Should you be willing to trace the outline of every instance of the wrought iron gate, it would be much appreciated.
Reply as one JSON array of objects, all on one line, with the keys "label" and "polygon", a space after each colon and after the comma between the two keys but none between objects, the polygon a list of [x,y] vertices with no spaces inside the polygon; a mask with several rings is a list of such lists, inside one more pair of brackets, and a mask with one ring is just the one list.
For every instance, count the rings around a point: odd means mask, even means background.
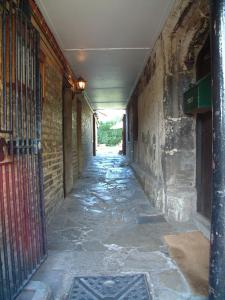
[{"label": "wrought iron gate", "polygon": [[0,300],[13,300],[43,260],[46,254],[46,241],[43,200],[42,158],[41,151],[41,114],[40,91],[39,52],[39,34],[33,26],[25,10],[18,8],[14,1],[0,1],[1,17],[0,48],[1,53],[0,62],[1,66],[0,81]]}]

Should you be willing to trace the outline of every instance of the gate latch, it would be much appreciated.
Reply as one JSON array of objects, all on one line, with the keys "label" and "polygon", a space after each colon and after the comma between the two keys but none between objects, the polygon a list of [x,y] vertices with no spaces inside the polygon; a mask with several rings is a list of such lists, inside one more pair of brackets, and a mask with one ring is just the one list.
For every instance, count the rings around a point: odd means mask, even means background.
[{"label": "gate latch", "polygon": [[3,162],[8,155],[8,146],[6,142],[5,138],[0,138],[0,162]]}]

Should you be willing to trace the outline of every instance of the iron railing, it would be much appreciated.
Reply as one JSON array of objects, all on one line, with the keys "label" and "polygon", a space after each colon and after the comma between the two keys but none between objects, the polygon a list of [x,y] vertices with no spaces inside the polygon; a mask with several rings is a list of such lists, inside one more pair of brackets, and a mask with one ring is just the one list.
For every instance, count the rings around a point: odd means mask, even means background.
[{"label": "iron railing", "polygon": [[46,245],[45,222],[43,199],[43,187],[41,141],[41,114],[40,91],[39,52],[40,39],[39,34],[32,24],[30,19],[25,10],[20,8],[14,1],[0,1],[1,18],[0,47],[1,54],[0,61],[1,66],[0,81],[0,300],[13,300],[27,282],[46,256]]}]

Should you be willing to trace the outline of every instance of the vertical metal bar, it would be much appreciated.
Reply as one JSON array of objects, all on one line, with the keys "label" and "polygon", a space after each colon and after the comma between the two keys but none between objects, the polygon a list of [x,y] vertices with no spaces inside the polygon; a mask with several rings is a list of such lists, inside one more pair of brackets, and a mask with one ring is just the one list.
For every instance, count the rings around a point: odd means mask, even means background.
[{"label": "vertical metal bar", "polygon": [[21,221],[22,229],[21,236],[22,234],[23,256],[23,260],[24,278],[26,278],[28,274],[27,265],[28,260],[27,245],[27,228],[26,224],[27,220],[26,218],[25,199],[23,175],[24,171],[23,162],[24,140],[23,123],[23,119],[24,115],[23,110],[23,96],[24,64],[24,50],[23,35],[24,31],[23,20],[23,16],[22,11],[19,11],[19,15],[20,41],[19,47],[20,53],[19,52],[20,58],[20,64],[19,73],[20,81],[19,114],[19,146],[17,154],[18,164],[19,182],[18,182],[20,193],[20,203]]},{"label": "vertical metal bar", "polygon": [[211,230],[211,246],[209,284],[209,300],[220,300],[225,299],[225,157],[224,153],[225,149],[225,0],[218,0],[216,1],[211,1],[211,33],[212,55],[212,76],[213,98],[213,190],[212,207]]},{"label": "vertical metal bar", "polygon": [[33,106],[32,105],[33,96],[32,89],[32,43],[33,31],[31,26],[30,25],[29,32],[29,118],[28,122],[30,122],[27,124],[29,131],[29,143],[30,147],[28,160],[29,172],[29,193],[30,197],[31,213],[31,237],[33,253],[32,259],[33,265],[34,268],[37,264],[37,251],[36,253],[37,244],[35,228],[35,210],[34,197],[34,193],[33,176],[34,178],[33,169],[33,160],[32,162],[33,153],[32,148],[33,150],[32,143],[32,122],[33,118],[32,113]]},{"label": "vertical metal bar", "polygon": [[31,148],[31,130],[32,108],[32,80],[31,82],[32,74],[31,65],[32,47],[31,49],[32,41],[32,30],[31,26],[29,26],[28,33],[28,43],[27,47],[28,55],[28,72],[27,70],[29,93],[28,97],[29,103],[28,107],[29,113],[28,111],[27,130],[27,136],[28,152],[27,156],[28,162],[28,190],[30,209],[30,236],[31,240],[32,258],[32,268],[35,268],[36,264],[35,257],[36,256],[35,249],[34,222],[34,214],[33,195],[33,191],[32,187],[33,185],[33,177],[31,173],[32,171],[32,164],[31,159],[32,155]]},{"label": "vertical metal bar", "polygon": [[28,259],[27,263],[28,273],[30,273],[30,251],[29,220],[28,207],[29,207],[27,191],[27,135],[27,102],[27,22],[25,18],[23,18],[24,34],[24,50],[23,57],[24,61],[23,62],[24,74],[23,89],[24,87],[23,96],[23,106],[24,104],[23,111],[23,128],[22,149],[23,179],[23,184],[22,182],[24,194],[23,192],[24,198],[24,208],[26,223],[26,242]]},{"label": "vertical metal bar", "polygon": [[24,21],[25,27],[25,35],[24,54],[24,60],[25,58],[24,65],[24,75],[25,93],[25,114],[25,121],[24,119],[25,127],[25,154],[28,154],[27,150],[28,150],[28,112],[28,88],[27,84],[28,78],[28,61],[27,57],[28,47],[28,36],[27,38],[28,32],[28,26],[26,18]]},{"label": "vertical metal bar", "polygon": [[28,22],[26,17],[24,21],[25,25],[25,43],[24,47],[25,55],[25,105],[25,137],[25,155],[24,159],[25,171],[25,183],[24,181],[26,196],[26,212],[28,220],[27,223],[27,237],[29,250],[28,253],[28,260],[29,258],[28,264],[29,272],[31,273],[33,269],[33,251],[32,247],[31,230],[31,219],[30,210],[31,206],[30,191],[30,178],[29,169],[30,171],[28,159],[29,161],[29,138],[28,133],[29,135],[28,113],[28,81],[29,69],[28,71],[29,64],[28,49],[29,51],[28,42]]},{"label": "vertical metal bar", "polygon": [[31,27],[30,32],[30,60],[29,64],[30,68],[30,77],[29,81],[30,93],[30,126],[29,124],[30,130],[30,143],[31,147],[30,158],[30,169],[31,185],[30,190],[31,188],[32,209],[33,236],[34,262],[36,265],[38,262],[38,257],[37,244],[38,238],[36,228],[36,213],[37,213],[35,205],[36,194],[35,191],[35,186],[34,182],[35,182],[34,176],[35,178],[34,167],[34,161],[33,157],[34,153],[33,146],[33,140],[34,138],[33,133],[34,111],[34,71],[33,67],[34,57],[34,37],[33,30]]},{"label": "vertical metal bar", "polygon": [[37,143],[38,157],[38,165],[39,185],[39,189],[40,201],[39,205],[41,222],[42,244],[42,255],[44,256],[47,252],[46,230],[45,217],[45,212],[43,200],[44,199],[43,182],[43,172],[42,159],[42,155],[41,150],[42,152],[41,141],[41,93],[40,72],[40,61],[39,59],[40,37],[38,32],[36,32],[36,49],[37,53],[36,62],[36,110],[37,125],[36,123],[37,129],[37,137],[38,145]]},{"label": "vertical metal bar", "polygon": [[[15,244],[18,245],[17,240],[17,234],[14,233],[17,232],[17,228],[15,224],[16,220],[15,207],[15,202],[14,187],[12,184],[12,176],[15,174],[12,174],[12,169],[9,164],[6,167],[6,181],[7,201],[8,213],[9,219],[10,238],[9,236],[10,241],[11,257],[12,268],[13,288],[14,286],[13,292],[15,293],[18,286],[18,280],[16,266],[16,261],[18,261],[18,250]],[[9,37],[9,91],[9,107],[8,111],[9,115],[9,129],[12,133],[13,129],[13,41],[14,43],[13,36],[13,22],[12,1],[10,0],[9,3],[9,15],[8,19]],[[10,147],[12,151],[12,140],[13,136],[10,133]]]},{"label": "vertical metal bar", "polygon": [[20,166],[19,157],[20,153],[19,144],[19,138],[20,134],[19,125],[19,101],[20,97],[19,90],[20,70],[21,66],[20,61],[20,56],[21,46],[20,48],[21,41],[20,37],[17,35],[21,35],[21,24],[18,10],[16,10],[16,16],[15,23],[16,21],[15,29],[16,33],[15,34],[16,39],[15,60],[15,93],[16,97],[15,102],[15,111],[16,143],[15,142],[16,150],[16,160],[14,164],[14,169],[16,173],[16,193],[18,209],[18,223],[19,237],[18,235],[20,246],[20,259],[21,265],[20,280],[21,284],[25,276],[24,259],[23,236],[23,225],[22,227],[23,217],[21,205],[21,197],[22,199],[20,180]]},{"label": "vertical metal bar", "polygon": [[[0,130],[4,129],[3,128],[2,124],[3,122],[3,97],[2,92],[3,88],[3,84],[1,81],[0,89],[1,87],[1,91],[0,108]],[[3,15],[3,6],[1,2],[1,10],[0,14],[1,18],[1,30],[0,34],[1,50],[1,54],[0,52],[1,57],[1,61],[2,61],[3,55],[3,38],[2,34],[3,30],[2,32]],[[3,70],[2,66],[1,65],[1,75]]]},{"label": "vertical metal bar", "polygon": [[5,288],[4,290],[3,274],[3,269],[2,254],[1,256],[2,249],[0,252],[0,299],[5,300],[4,292]]},{"label": "vertical metal bar", "polygon": [[36,115],[36,103],[37,99],[36,86],[37,82],[36,81],[36,61],[37,57],[36,40],[36,32],[34,28],[33,33],[33,60],[32,58],[33,64],[33,75],[32,79],[33,83],[32,85],[33,89],[33,110],[32,131],[33,148],[32,163],[33,185],[34,196],[34,200],[35,220],[35,227],[36,243],[36,247],[37,263],[39,263],[41,258],[41,241],[40,239],[41,235],[40,224],[39,213],[39,209],[38,205],[39,197],[37,169],[37,163],[36,156],[37,152],[36,147],[37,149],[36,140],[37,142],[36,130],[37,124]]},{"label": "vertical metal bar", "polygon": [[18,44],[17,37],[17,10],[13,15],[14,18],[13,23],[13,27],[14,39],[13,43],[14,69],[14,73],[15,87],[13,103],[12,108],[12,115],[13,123],[12,121],[13,134],[11,142],[11,154],[13,161],[12,165],[11,165],[12,187],[13,206],[14,210],[15,232],[16,245],[17,263],[17,276],[18,284],[19,286],[22,282],[22,277],[21,260],[21,256],[20,233],[19,215],[18,206],[19,208],[18,201],[17,192],[16,185],[17,187],[16,176],[16,163],[14,160],[14,139],[18,137],[14,134],[17,124],[17,112],[16,108],[18,107],[18,84],[17,79],[18,81],[17,70],[17,46],[18,48],[17,42]]},{"label": "vertical metal bar", "polygon": [[26,31],[25,19],[22,10],[20,14],[21,18],[21,44],[20,46],[22,51],[21,54],[21,64],[20,68],[21,76],[21,81],[20,116],[20,130],[21,128],[20,135],[20,159],[19,157],[20,163],[20,167],[19,171],[21,176],[20,181],[22,193],[22,210],[24,219],[22,221],[24,230],[23,232],[24,254],[24,263],[25,261],[24,267],[26,271],[25,279],[30,273],[29,263],[30,259],[29,231],[29,223],[27,207],[27,194],[26,187],[27,189],[26,174],[27,170],[26,169],[26,156],[25,158],[26,153],[25,146],[26,148],[25,139],[25,131],[26,119],[25,121],[26,115],[25,106],[26,98],[25,100],[26,93],[25,89],[26,89],[25,83],[26,69],[26,62],[25,57],[26,51],[25,47]]},{"label": "vertical metal bar", "polygon": [[[3,233],[4,235],[3,229],[4,231],[4,225],[2,217],[2,208],[1,201],[3,201],[3,196],[1,193],[0,202],[1,216],[0,218],[1,222],[1,226],[2,234],[1,241],[2,245],[0,249],[0,284],[1,282],[0,290],[0,294],[1,298],[0,299],[6,300],[8,288],[7,289],[6,282],[5,265],[5,261],[4,244],[2,243],[3,239]],[[0,174],[0,181],[1,180],[2,180],[1,176]],[[1,182],[0,183],[0,189],[1,187]],[[1,166],[0,166],[0,169],[3,167]],[[0,172],[0,173],[1,174],[1,169]]]},{"label": "vertical metal bar", "polygon": [[[17,238],[15,234],[15,214],[14,206],[15,208],[14,199],[12,188],[12,170],[10,165],[5,165],[6,177],[6,181],[5,179],[6,188],[7,202],[6,200],[9,223],[8,221],[9,232],[10,250],[11,258],[11,262],[12,284],[13,284],[12,288],[13,294],[15,293],[18,285],[17,274],[17,249],[15,245]],[[8,90],[7,111],[7,122],[8,130],[12,132],[13,128],[13,25],[12,4],[12,0],[9,0],[8,3],[9,10],[8,15],[7,29],[6,34],[8,48],[7,51],[8,55],[7,74],[8,86],[9,86]],[[12,134],[10,134],[10,149],[12,149]]]},{"label": "vertical metal bar", "polygon": [[[3,120],[0,120],[0,125],[6,133],[10,131],[11,151],[14,161],[0,165],[0,197],[1,235],[2,248],[0,254],[0,300],[13,300],[19,290],[36,268],[46,254],[46,245],[45,222],[43,199],[43,189],[42,158],[40,146],[41,136],[41,104],[39,58],[39,34],[21,11],[16,8],[16,12],[12,9],[13,1],[8,0],[6,5],[6,0],[2,0],[0,4],[4,5],[2,17],[2,69],[3,79],[2,100]],[[15,80],[15,90],[13,84]]]},{"label": "vertical metal bar", "polygon": [[[3,187],[4,178],[3,171],[4,166],[0,166],[0,205],[1,215],[2,237],[2,242],[4,261],[5,284],[5,295],[7,299],[11,299],[11,289],[10,270],[9,272],[10,265],[8,253],[7,229],[6,211],[5,206],[5,195]],[[4,0],[2,3],[3,7],[2,20],[2,70],[3,86],[3,90],[2,94],[3,98],[3,119],[2,126],[4,130],[7,130],[7,106],[6,77],[6,23],[6,3]]]},{"label": "vertical metal bar", "polygon": [[39,184],[38,155],[38,129],[37,131],[38,125],[38,104],[39,84],[38,80],[39,76],[39,54],[38,49],[39,45],[37,39],[38,34],[35,30],[34,32],[34,76],[35,80],[34,85],[34,96],[35,94],[34,103],[34,137],[35,145],[34,166],[34,172],[38,175],[36,176],[35,177],[35,184],[36,204],[35,202],[36,210],[36,221],[37,227],[36,227],[38,239],[37,238],[38,246],[38,251],[39,255],[38,260],[39,262],[43,254],[43,248],[41,226],[41,222],[40,209],[39,205],[41,197],[40,196]]},{"label": "vertical metal bar", "polygon": [[[5,256],[4,249],[5,251],[4,244],[4,229],[5,223],[3,217],[2,219],[2,214],[4,214],[3,210],[2,209],[2,202],[4,201],[3,194],[1,191],[1,187],[2,185],[1,181],[3,181],[3,176],[1,176],[2,172],[2,167],[0,164],[0,201],[1,219],[0,217],[1,223],[1,232],[2,230],[1,242],[2,244],[0,250],[0,284],[1,282],[0,291],[0,295],[1,299],[5,300],[7,296],[6,294],[7,290],[6,283],[6,276],[5,272],[6,268],[5,263]],[[3,34],[2,36],[3,30],[3,20],[4,12],[4,8],[2,5],[1,18],[1,36],[1,49],[1,62],[3,59],[3,46],[4,48],[3,41]],[[2,102],[2,106],[0,106],[0,129],[4,128],[3,127],[3,101],[2,96],[4,95],[1,95],[1,97],[0,101]],[[3,76],[3,67],[1,71],[2,73]]]},{"label": "vertical metal bar", "polygon": [[10,1],[9,4],[9,44],[9,130],[12,131],[13,129],[13,100],[12,95],[13,73],[12,62],[13,64],[13,50],[12,46],[13,40],[13,32],[12,13],[12,1]]},{"label": "vertical metal bar", "polygon": [[16,278],[17,284],[16,282],[17,289],[22,283],[22,279],[21,275],[22,275],[21,263],[20,236],[20,232],[19,230],[20,226],[19,221],[18,204],[16,191],[16,187],[15,174],[16,170],[15,169],[15,163],[14,163],[12,164],[11,165],[11,187],[13,203],[14,225],[14,236],[16,247],[15,251],[17,260],[17,269]]},{"label": "vertical metal bar", "polygon": [[5,164],[4,169],[5,176],[4,180],[5,188],[5,214],[7,216],[8,224],[8,247],[10,255],[10,262],[11,268],[10,268],[12,280],[12,294],[14,294],[16,290],[15,289],[17,284],[16,281],[15,265],[14,248],[14,243],[13,238],[15,237],[13,234],[13,228],[12,223],[13,219],[12,212],[12,199],[10,193],[10,182],[9,177],[10,179],[9,168],[9,164]]},{"label": "vertical metal bar", "polygon": [[4,130],[7,130],[7,104],[6,79],[6,2],[7,1],[3,0],[3,4],[2,23],[2,69],[3,87],[3,93],[2,91],[3,97],[3,123],[2,125]]},{"label": "vertical metal bar", "polygon": [[0,203],[0,207],[2,231],[2,242],[4,258],[4,262],[5,282],[5,287],[6,285],[5,291],[6,299],[11,299],[11,288],[10,284],[9,265],[8,253],[7,244],[7,231],[5,215],[5,207],[4,202],[5,200],[3,188],[3,182],[4,178],[3,173],[3,166],[0,166],[0,196],[1,194]]},{"label": "vertical metal bar", "polygon": [[22,11],[20,11],[20,71],[20,105],[19,109],[20,113],[20,122],[19,126],[20,130],[20,145],[22,148],[24,143],[23,136],[23,97],[23,84],[24,74],[23,69],[24,71],[24,58],[23,60],[24,52],[23,35],[24,29],[23,22],[23,18]]}]

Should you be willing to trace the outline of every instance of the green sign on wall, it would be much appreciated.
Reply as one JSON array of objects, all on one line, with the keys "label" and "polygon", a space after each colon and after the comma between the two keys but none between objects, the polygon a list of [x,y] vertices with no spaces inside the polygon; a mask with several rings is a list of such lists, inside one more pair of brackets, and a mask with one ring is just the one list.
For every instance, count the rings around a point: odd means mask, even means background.
[{"label": "green sign on wall", "polygon": [[183,103],[183,107],[184,113],[189,114],[199,113],[208,111],[211,109],[212,105],[211,84],[211,74],[208,74],[208,75],[199,80],[196,84],[187,91],[184,94]]}]

